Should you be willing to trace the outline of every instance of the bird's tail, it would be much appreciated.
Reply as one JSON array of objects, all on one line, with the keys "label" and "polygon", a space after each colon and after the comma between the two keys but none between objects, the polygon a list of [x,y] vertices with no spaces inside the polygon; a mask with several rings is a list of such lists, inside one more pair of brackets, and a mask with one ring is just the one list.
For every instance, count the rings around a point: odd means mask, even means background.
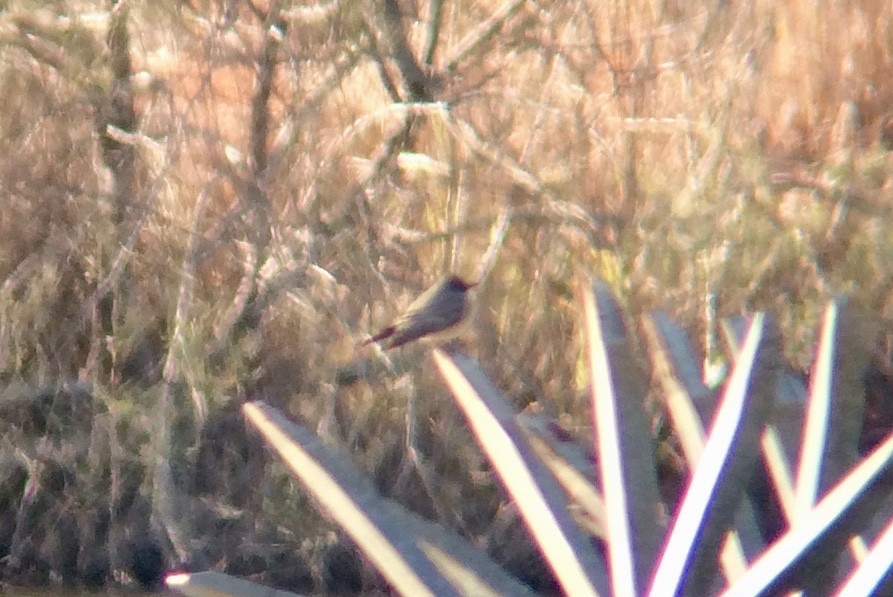
[{"label": "bird's tail", "polygon": [[373,343],[387,338],[392,335],[395,331],[395,326],[389,326],[383,330],[366,340],[361,343],[361,346],[366,346]]}]

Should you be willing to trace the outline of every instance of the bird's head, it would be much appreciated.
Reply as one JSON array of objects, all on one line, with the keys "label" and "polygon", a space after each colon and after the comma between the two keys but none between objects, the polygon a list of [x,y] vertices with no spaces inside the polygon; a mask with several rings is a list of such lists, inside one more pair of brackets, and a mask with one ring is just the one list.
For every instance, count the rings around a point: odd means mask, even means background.
[{"label": "bird's head", "polygon": [[449,275],[447,282],[448,287],[452,290],[459,291],[465,291],[477,285],[479,283],[475,282],[473,283],[467,282],[461,278],[455,275]]}]

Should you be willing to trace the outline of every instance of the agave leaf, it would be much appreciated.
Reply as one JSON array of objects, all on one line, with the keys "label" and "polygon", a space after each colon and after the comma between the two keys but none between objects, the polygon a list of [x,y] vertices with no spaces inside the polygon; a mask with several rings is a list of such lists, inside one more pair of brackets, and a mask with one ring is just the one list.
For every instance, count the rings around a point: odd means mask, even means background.
[{"label": "agave leaf", "polygon": [[[744,576],[724,593],[724,597],[742,597],[754,595],[777,594],[789,588],[805,584],[810,576],[823,568],[828,558],[845,549],[850,537],[872,524],[873,517],[887,506],[893,467],[893,433],[880,444],[819,501],[809,514],[776,540],[752,565]],[[861,574],[871,575],[870,571]]]},{"label": "agave leaf", "polygon": [[766,472],[774,490],[783,514],[788,521],[793,520],[795,507],[795,494],[790,464],[787,458],[782,440],[776,427],[770,424],[765,427],[760,439],[761,450]]},{"label": "agave leaf", "polygon": [[891,518],[885,528],[872,546],[863,556],[858,566],[854,568],[836,593],[837,597],[860,597],[866,595],[888,595],[893,593],[893,577],[890,573],[893,568],[893,518]]},{"label": "agave leaf", "polygon": [[[768,482],[774,490],[782,514],[788,522],[792,520],[795,504],[795,493],[791,462],[796,460],[797,452],[797,445],[807,392],[805,384],[791,371],[783,369],[779,372],[776,382],[775,401],[773,410],[760,438],[760,443],[763,460],[763,470],[757,469],[754,474],[759,475],[766,474]],[[722,327],[727,347],[733,361],[738,358],[741,350],[744,334],[748,320],[743,317],[735,317],[722,321]]]},{"label": "agave leaf", "polygon": [[277,590],[219,572],[213,571],[202,571],[204,572],[175,574],[169,575],[165,580],[168,587],[188,597],[301,597],[297,594],[287,591]]},{"label": "agave leaf", "polygon": [[696,361],[684,333],[662,313],[654,313],[644,319],[643,327],[655,373],[663,391],[661,395],[686,459],[692,468],[700,457],[703,447],[705,432],[703,422],[711,420],[713,407],[713,393],[702,383],[697,371]]},{"label": "agave leaf", "polygon": [[389,582],[401,593],[407,595],[473,595],[530,594],[529,589],[508,575],[485,555],[454,534],[416,517],[389,500],[384,499],[346,457],[325,446],[313,432],[290,421],[275,409],[260,401],[243,405],[243,412],[290,468],[293,474],[327,514],[345,530]]},{"label": "agave leaf", "polygon": [[[679,438],[689,470],[695,467],[703,452],[705,439],[703,420],[709,420],[713,402],[711,390],[705,386],[697,372],[697,361],[685,333],[662,313],[654,313],[644,319],[643,328],[649,346],[656,377],[663,390],[661,394],[676,434]],[[764,546],[757,523],[753,505],[749,500],[745,500],[735,516],[735,530],[731,531],[723,543],[719,560],[727,582],[731,583],[743,574],[747,567],[747,560],[757,556]]]},{"label": "agave leaf", "polygon": [[726,531],[733,521],[737,507],[746,491],[753,465],[758,455],[760,431],[772,403],[779,360],[779,338],[762,313],[753,318],[742,349],[715,415],[703,453],[694,470],[687,490],[676,515],[650,588],[650,595],[681,594],[706,594],[711,586],[716,568],[715,559]]},{"label": "agave leaf", "polygon": [[871,341],[860,318],[847,301],[835,301],[828,305],[824,315],[817,356],[810,379],[810,389],[796,480],[796,517],[808,515],[817,499],[843,475],[858,459],[858,444],[861,431],[865,395],[862,381],[868,360]]},{"label": "agave leaf", "polygon": [[595,536],[603,539],[607,539],[604,500],[594,481],[595,475],[592,459],[580,445],[573,441],[559,439],[554,432],[555,423],[546,417],[533,413],[525,412],[518,415],[518,421],[533,449],[559,482],[571,501],[571,511],[578,525]]},{"label": "agave leaf", "polygon": [[[796,462],[798,455],[800,433],[808,391],[803,379],[795,371],[785,368],[779,371],[776,383],[774,407],[769,420],[778,430],[778,436],[782,441],[787,462]],[[721,326],[726,346],[732,361],[738,358],[743,342],[744,334],[749,324],[749,318],[739,316],[723,320]]]},{"label": "agave leaf", "polygon": [[434,350],[431,356],[466,417],[471,428],[506,489],[516,502],[521,515],[563,589],[570,595],[588,595],[607,594],[605,566],[590,542],[580,531],[570,516],[568,502],[554,478],[538,458],[519,427],[511,408],[476,364],[465,356]]},{"label": "agave leaf", "polygon": [[598,282],[584,288],[583,297],[592,386],[593,413],[596,444],[608,525],[608,547],[613,595],[633,596],[647,581],[664,532],[656,520],[660,504],[657,485],[653,438],[644,409],[644,377],[635,364],[625,324],[615,299],[604,284]]},{"label": "agave leaf", "polygon": [[[825,310],[816,359],[812,370],[795,485],[795,505],[792,524],[808,516],[819,496],[825,493],[858,459],[858,444],[861,431],[865,395],[862,381],[869,357],[866,329],[850,303],[844,300],[832,302]],[[825,565],[808,578],[803,588],[808,593],[813,594],[834,582],[837,575],[839,556],[842,552],[830,553]]]},{"label": "agave leaf", "polygon": [[[773,419],[787,431],[779,433],[774,425],[768,425],[761,438],[764,460],[785,517],[791,525],[800,517],[809,515],[817,498],[851,466],[858,460],[858,443],[864,405],[863,376],[871,343],[871,332],[864,317],[845,299],[829,303],[825,313],[808,393],[792,372],[783,372],[779,379],[776,410]],[[834,561],[843,551],[830,552],[823,566],[805,578],[803,588],[810,592],[821,592],[833,585],[837,572]],[[796,483],[792,480],[791,467],[784,455],[797,452],[798,446],[793,440],[800,436]],[[741,327],[733,323],[725,327],[730,345],[735,342]],[[859,540],[849,541],[850,552],[859,560]],[[799,428],[802,420],[806,420],[801,433]]]}]

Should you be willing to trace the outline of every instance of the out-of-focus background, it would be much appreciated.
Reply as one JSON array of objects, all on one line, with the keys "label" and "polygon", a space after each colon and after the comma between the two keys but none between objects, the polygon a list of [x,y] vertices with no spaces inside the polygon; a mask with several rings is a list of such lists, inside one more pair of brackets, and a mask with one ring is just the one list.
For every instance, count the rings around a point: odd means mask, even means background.
[{"label": "out-of-focus background", "polygon": [[[16,583],[104,586],[138,576],[141,564],[190,562],[299,591],[369,589],[378,580],[243,426],[237,406],[259,397],[288,412],[352,455],[383,493],[475,541],[535,588],[551,582],[421,350],[408,347],[389,356],[356,346],[447,270],[480,281],[480,308],[467,347],[520,410],[542,399],[571,432],[585,438],[589,424],[578,287],[589,276],[607,281],[632,315],[658,308],[669,312],[712,360],[717,322],[724,315],[768,309],[782,325],[789,362],[805,370],[823,303],[847,292],[881,327],[877,376],[890,369],[885,336],[893,319],[893,203],[893,6],[877,0],[812,2],[534,1],[215,1],[99,2],[13,0],[0,4],[0,550],[0,577]],[[407,434],[415,434],[413,461],[407,464]]]}]

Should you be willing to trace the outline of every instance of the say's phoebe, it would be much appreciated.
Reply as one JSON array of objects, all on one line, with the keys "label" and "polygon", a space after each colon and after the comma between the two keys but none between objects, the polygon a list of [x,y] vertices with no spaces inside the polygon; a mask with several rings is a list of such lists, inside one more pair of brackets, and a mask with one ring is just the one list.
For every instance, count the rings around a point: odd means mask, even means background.
[{"label": "say's phoebe", "polygon": [[428,336],[444,340],[455,337],[461,333],[464,324],[470,319],[471,303],[467,290],[477,283],[468,283],[454,275],[446,275],[411,303],[404,313],[390,325],[363,343],[364,346],[379,341],[385,349],[395,348],[417,339]]}]

